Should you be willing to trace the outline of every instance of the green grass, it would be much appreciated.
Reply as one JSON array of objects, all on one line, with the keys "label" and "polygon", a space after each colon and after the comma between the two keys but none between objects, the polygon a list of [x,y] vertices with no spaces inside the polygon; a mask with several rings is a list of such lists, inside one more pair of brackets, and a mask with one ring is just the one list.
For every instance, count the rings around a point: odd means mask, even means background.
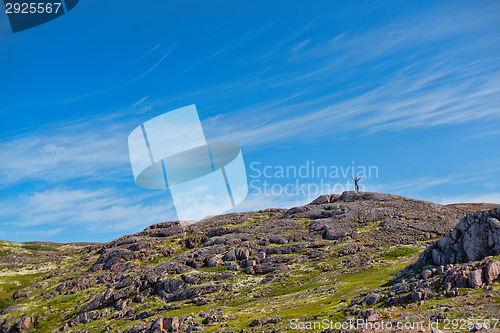
[{"label": "green grass", "polygon": [[213,267],[202,267],[197,269],[198,271],[207,272],[223,272],[228,270],[228,266],[220,265],[221,266]]},{"label": "green grass", "polygon": [[500,255],[496,255],[498,256],[493,256],[490,258],[488,259],[491,260],[496,260],[500,259]]},{"label": "green grass", "polygon": [[11,253],[13,252],[10,249],[6,248],[0,248],[0,257],[8,255]]},{"label": "green grass", "polygon": [[63,295],[56,297],[48,301],[47,304],[51,305],[55,305],[65,303],[71,302],[77,299],[78,298],[78,294],[74,293],[76,294]]},{"label": "green grass", "polygon": [[11,296],[4,296],[2,297],[0,297],[0,312],[2,311],[9,306],[14,304],[15,303]]},{"label": "green grass", "polygon": [[41,273],[37,273],[35,274],[20,275],[9,277],[7,281],[7,279],[0,279],[0,297],[9,295],[18,290],[26,287],[34,283],[34,280],[39,278],[41,275]]},{"label": "green grass", "polygon": [[380,258],[385,259],[397,259],[401,257],[404,257],[412,255],[419,252],[420,250],[416,248],[410,247],[402,247],[398,248],[383,252],[380,254]]},{"label": "green grass", "polygon": [[266,293],[266,297],[274,297],[293,293],[305,290],[314,288],[322,285],[321,283],[313,282],[307,282],[303,284],[286,285],[281,287],[280,287],[272,289],[267,295]]},{"label": "green grass", "polygon": [[10,277],[7,279],[0,279],[0,312],[7,307],[14,304],[16,302],[12,299],[11,295],[15,292],[28,286],[34,283],[35,280],[39,279],[42,274],[30,274],[26,275],[19,275]]}]

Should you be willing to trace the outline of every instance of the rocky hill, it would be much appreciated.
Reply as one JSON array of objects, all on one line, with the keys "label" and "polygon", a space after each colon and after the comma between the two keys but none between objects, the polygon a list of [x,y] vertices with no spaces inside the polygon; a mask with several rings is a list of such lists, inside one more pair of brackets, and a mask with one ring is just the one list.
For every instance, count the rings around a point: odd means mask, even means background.
[{"label": "rocky hill", "polygon": [[[3,332],[192,332],[196,331],[227,332],[273,332],[300,331],[318,323],[331,322],[329,328],[317,326],[315,331],[336,332],[334,325],[362,319],[367,323],[426,323],[439,321],[439,329],[459,331],[462,327],[446,327],[446,321],[465,319],[477,320],[472,325],[465,325],[465,331],[478,330],[483,320],[500,319],[500,208],[492,204],[440,205],[393,195],[365,192],[345,192],[341,195],[325,195],[304,206],[216,216],[188,226],[175,222],[160,223],[105,244],[79,243],[68,244],[0,242],[0,327]],[[386,332],[419,331],[412,328],[386,330]]]}]

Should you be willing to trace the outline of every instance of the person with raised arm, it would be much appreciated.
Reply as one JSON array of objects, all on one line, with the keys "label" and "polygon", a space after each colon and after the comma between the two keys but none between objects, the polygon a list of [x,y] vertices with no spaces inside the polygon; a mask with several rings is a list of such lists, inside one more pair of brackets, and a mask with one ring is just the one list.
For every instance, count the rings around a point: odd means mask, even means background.
[{"label": "person with raised arm", "polygon": [[362,177],[357,178],[351,177],[354,181],[355,183],[355,191],[359,191],[359,187],[358,182]]}]

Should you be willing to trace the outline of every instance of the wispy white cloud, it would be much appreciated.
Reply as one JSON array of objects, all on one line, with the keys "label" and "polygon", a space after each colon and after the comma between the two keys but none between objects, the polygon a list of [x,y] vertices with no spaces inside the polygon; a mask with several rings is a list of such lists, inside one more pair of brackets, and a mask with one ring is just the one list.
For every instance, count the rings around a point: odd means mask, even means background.
[{"label": "wispy white cloud", "polygon": [[292,49],[292,54],[294,54],[298,52],[304,48],[311,40],[311,38],[309,38],[299,43],[294,47]]},{"label": "wispy white cloud", "polygon": [[451,175],[447,175],[443,177],[435,177],[427,176],[390,183],[382,184],[375,185],[373,191],[378,191],[394,193],[416,193],[445,184],[456,183],[457,180],[455,176]]},{"label": "wispy white cloud", "polygon": [[[251,145],[257,145],[300,135],[312,135],[316,136],[328,133],[334,133],[338,135],[355,130],[363,130],[366,134],[389,130],[398,131],[413,128],[421,128],[451,124],[461,124],[471,121],[499,119],[497,96],[500,96],[500,82],[483,82],[481,78],[471,79],[470,84],[456,87],[451,86],[443,87],[436,91],[424,91],[415,96],[397,94],[400,88],[408,87],[411,81],[389,83],[383,87],[369,92],[345,102],[332,102],[329,106],[313,105],[311,109],[306,107],[316,102],[313,100],[296,104],[292,107],[287,106],[289,116],[264,123],[258,114],[227,117],[219,120],[218,130],[222,135],[242,144]],[[245,128],[241,128],[231,131],[226,129],[235,128],[234,124],[245,124]],[[276,114],[283,114],[283,110],[276,110]],[[223,124],[224,119],[230,124]]]},{"label": "wispy white cloud", "polygon": [[462,140],[467,140],[479,139],[490,136],[500,136],[500,129],[496,129],[492,130],[484,129],[486,130],[478,133],[477,132],[473,134],[462,138]]},{"label": "wispy white cloud", "polygon": [[151,96],[148,96],[150,95],[146,96],[142,98],[138,101],[133,104],[132,107],[136,107],[137,106],[143,102]]},{"label": "wispy white cloud", "polygon": [[126,82],[119,86],[120,87],[126,85],[131,84],[135,82],[140,80],[146,76],[159,66],[170,54],[171,51],[170,51],[166,53],[155,63],[155,64],[143,73],[137,77],[131,80]]},{"label": "wispy white cloud", "polygon": [[139,60],[143,58],[146,57],[152,53],[156,50],[161,46],[161,43],[160,43],[156,45],[151,49],[145,53],[140,57],[139,57],[138,61]]},{"label": "wispy white cloud", "polygon": [[9,233],[4,232],[0,232],[0,236],[3,239],[9,239],[13,240],[17,239],[21,241],[40,241],[46,239],[53,239],[54,236],[59,236],[64,232],[65,228],[50,228],[50,226],[47,228],[40,228],[34,229],[28,228],[24,229],[18,228],[14,230],[9,230]]},{"label": "wispy white cloud", "polygon": [[256,37],[264,32],[269,29],[273,25],[270,23],[266,25],[259,28],[253,28],[237,38],[229,42],[218,50],[207,55],[201,59],[194,63],[186,69],[186,71],[190,70],[194,68],[215,58],[225,55],[229,54],[243,45],[252,39]]},{"label": "wispy white cloud", "polygon": [[[472,170],[468,170],[464,169],[459,172],[453,172],[438,176],[432,176],[428,175],[410,179],[384,183],[376,185],[377,190],[385,191],[398,192],[404,191],[421,192],[438,186],[449,185],[464,186],[468,184],[475,184],[488,188],[490,183],[494,187],[500,185],[500,181],[495,178],[500,170],[500,168],[493,167],[489,168],[484,167],[480,169],[475,168]],[[490,161],[493,165],[500,162],[498,159]]]},{"label": "wispy white cloud", "polygon": [[[139,81],[145,77],[157,68],[174,50],[174,45],[169,46],[164,48],[163,54],[153,65],[143,72],[137,76],[120,83],[116,83],[112,85],[81,94],[73,97],[64,99],[57,102],[57,103],[62,104],[69,104],[81,101],[85,99],[91,98],[99,95],[104,93],[108,93],[127,86]],[[136,63],[140,61],[144,62],[142,58],[151,58],[153,53],[162,45],[158,43],[158,45],[131,63],[135,65],[133,66],[140,67]]]},{"label": "wispy white cloud", "polygon": [[288,52],[288,48],[292,42],[297,41],[295,40],[307,33],[317,25],[317,20],[313,20],[305,25],[295,30],[295,31],[281,39],[266,53],[265,52],[264,57],[269,57],[273,55],[277,52],[281,50],[285,50],[285,52]]},{"label": "wispy white cloud", "polygon": [[[128,111],[120,113],[51,124],[39,130],[4,139],[0,144],[0,184],[2,199],[0,203],[0,225],[14,230],[8,235],[9,239],[31,239],[50,238],[59,234],[70,235],[68,239],[78,239],[78,233],[93,234],[101,240],[106,240],[102,234],[134,232],[154,223],[176,219],[176,213],[167,191],[155,191],[143,190],[135,186],[130,164],[127,143],[127,138],[131,130],[137,126],[136,119],[132,122],[128,117]],[[185,134],[180,128],[178,135]]]},{"label": "wispy white cloud", "polygon": [[[438,11],[430,16],[416,17],[410,22],[397,21],[386,26],[362,32],[354,27],[341,33],[335,32],[323,40],[307,35],[316,27],[314,22],[281,39],[267,50],[260,50],[263,67],[244,76],[206,87],[195,87],[192,91],[164,97],[164,101],[150,101],[153,106],[171,105],[173,101],[191,100],[195,96],[233,96],[238,95],[259,96],[257,103],[203,120],[209,141],[229,141],[257,149],[264,143],[291,142],[299,137],[303,139],[325,135],[331,136],[368,135],[379,132],[462,124],[472,122],[499,121],[500,68],[496,55],[475,58],[470,54],[453,54],[462,48],[485,50],[498,45],[500,38],[493,29],[481,38],[457,42],[451,51],[433,50],[434,45],[462,38],[486,25],[492,27],[500,12],[498,6],[487,12],[458,6],[451,12]],[[29,193],[3,200],[0,206],[0,216],[7,221],[27,226],[54,226],[46,232],[60,232],[67,225],[83,225],[87,228],[119,229],[154,223],[167,211],[171,212],[172,207],[153,200],[145,200],[124,192],[117,182],[133,182],[126,144],[127,135],[138,124],[129,124],[124,118],[119,120],[95,118],[59,125],[0,141],[0,187],[40,182],[41,186]],[[451,175],[439,178],[430,176],[391,184],[371,184],[369,189],[390,192],[425,191],[442,185],[463,183],[475,177]],[[162,65],[172,50],[163,50],[158,43],[141,57],[149,60],[123,83],[66,101],[73,102],[141,80]],[[214,51],[203,56],[191,68],[231,54],[271,27],[266,26],[247,32],[235,39],[214,47]],[[282,196],[251,196],[237,209],[246,210],[268,207],[289,207],[305,203],[306,199]],[[440,202],[474,201],[473,195],[461,197],[435,197]],[[478,201],[499,201],[494,193],[475,196]],[[147,96],[135,102],[134,107],[145,101]]]},{"label": "wispy white cloud", "polygon": [[[480,39],[473,37],[486,26],[495,26],[500,12],[500,7],[494,6],[485,14],[484,8],[465,6],[456,6],[452,11],[447,8],[419,15],[404,21],[395,21],[389,25],[363,32],[352,29],[323,42],[305,43],[309,38],[300,43],[278,43],[281,49],[286,44],[288,55],[298,47],[302,50],[294,58],[294,67],[286,67],[287,71],[262,73],[260,79],[254,79],[269,90],[273,98],[235,111],[211,122],[220,139],[225,138],[250,146],[298,137],[344,134],[350,131],[367,135],[383,131],[400,131],[409,129],[462,124],[499,119],[498,106],[500,102],[500,66],[493,55],[489,56],[487,50],[500,43],[500,37],[492,31],[484,33]],[[305,97],[296,99],[291,103],[285,103],[289,97],[288,91],[299,92]],[[435,46],[453,40],[453,50]],[[469,50],[481,50],[476,57]],[[249,92],[253,86],[247,82],[245,86]],[[368,77],[362,80],[360,73]],[[303,43],[308,44],[305,51]]]},{"label": "wispy white cloud", "polygon": [[11,224],[24,229],[37,226],[51,226],[51,230],[76,229],[95,232],[100,231],[105,232],[125,230],[132,230],[152,224],[175,218],[175,212],[172,205],[168,201],[166,195],[148,204],[141,202],[141,197],[124,195],[123,191],[115,188],[89,189],[66,189],[57,187],[43,191],[4,200],[0,205],[1,222],[5,224]]},{"label": "wispy white cloud", "polygon": [[0,188],[21,182],[44,181],[51,183],[60,182],[71,179],[81,179],[85,180],[98,179],[106,179],[112,177],[118,177],[123,178],[129,175],[129,161],[127,148],[125,144],[130,126],[125,122],[115,122],[105,118],[99,118],[83,119],[76,122],[47,125],[44,129],[10,138],[0,143],[0,177],[1,181]]},{"label": "wispy white cloud", "polygon": [[491,203],[500,205],[500,193],[487,193],[485,194],[472,194],[468,195],[448,196],[442,196],[434,197],[433,200],[437,203],[443,204],[466,203]]}]

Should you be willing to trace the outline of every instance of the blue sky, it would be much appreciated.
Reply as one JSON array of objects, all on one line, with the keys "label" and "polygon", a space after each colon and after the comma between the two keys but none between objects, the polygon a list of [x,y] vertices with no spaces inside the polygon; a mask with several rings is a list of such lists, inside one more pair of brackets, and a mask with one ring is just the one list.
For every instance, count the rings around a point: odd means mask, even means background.
[{"label": "blue sky", "polygon": [[500,4],[496,1],[360,1],[353,3],[342,1],[189,1],[109,2],[82,0],[71,12],[42,26],[13,34],[3,11],[0,15],[0,239],[20,241],[39,240],[60,241],[108,241],[158,222],[176,219],[169,192],[144,190],[134,184],[127,148],[127,135],[143,122],[165,112],[195,103],[208,141],[228,141],[241,145],[251,187],[249,196],[237,209],[246,210],[297,205],[309,202],[312,197],[299,191],[291,195],[258,195],[264,181],[279,188],[326,183],[347,189],[348,177],[257,177],[262,168],[297,167],[313,164],[333,168],[376,166],[378,173],[361,180],[364,190],[392,193],[441,203],[462,202],[500,202]]}]

